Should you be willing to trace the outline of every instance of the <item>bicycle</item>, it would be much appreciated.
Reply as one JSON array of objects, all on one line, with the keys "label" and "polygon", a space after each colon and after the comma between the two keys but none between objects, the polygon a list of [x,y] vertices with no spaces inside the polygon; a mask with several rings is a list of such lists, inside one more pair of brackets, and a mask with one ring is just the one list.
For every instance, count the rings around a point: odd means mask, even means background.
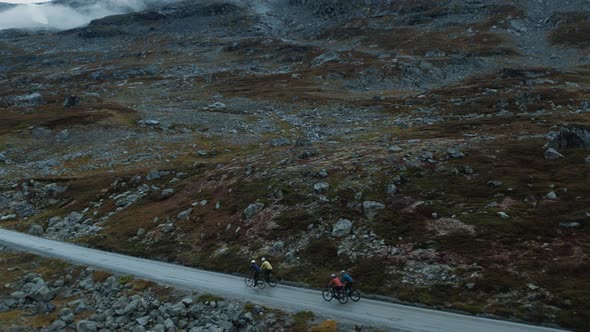
[{"label": "bicycle", "polygon": [[277,284],[277,280],[271,275],[267,276],[269,277],[265,277],[263,278],[266,283],[271,287],[275,288]]},{"label": "bicycle", "polygon": [[354,287],[346,288],[346,285],[345,288],[347,292],[347,297],[349,297],[352,301],[357,302],[360,300],[361,296],[360,291]]},{"label": "bicycle", "polygon": [[330,287],[325,289],[322,292],[322,296],[324,300],[330,302],[333,298],[337,299],[339,303],[344,304],[348,302],[348,297],[343,288],[338,290],[336,290]]},{"label": "bicycle", "polygon": [[[245,283],[247,287],[254,287],[254,276],[253,274],[249,274],[249,275],[245,277]],[[259,278],[257,282],[257,287],[261,289],[263,289],[265,286],[265,281],[261,278]],[[270,287],[275,287],[273,286],[272,286]],[[276,287],[276,282],[275,285]]]}]

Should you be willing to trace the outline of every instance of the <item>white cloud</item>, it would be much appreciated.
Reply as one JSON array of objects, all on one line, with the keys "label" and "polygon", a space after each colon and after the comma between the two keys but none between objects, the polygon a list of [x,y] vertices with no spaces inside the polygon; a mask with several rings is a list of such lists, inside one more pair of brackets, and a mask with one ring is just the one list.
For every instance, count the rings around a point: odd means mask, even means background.
[{"label": "white cloud", "polygon": [[[0,12],[0,29],[17,28],[50,28],[63,30],[77,27],[85,25],[92,20],[110,15],[120,14],[144,9],[148,3],[154,3],[154,0],[104,0],[90,5],[75,8],[51,3],[38,5],[34,4],[21,4],[7,10]],[[30,0],[19,0],[24,2]]]}]

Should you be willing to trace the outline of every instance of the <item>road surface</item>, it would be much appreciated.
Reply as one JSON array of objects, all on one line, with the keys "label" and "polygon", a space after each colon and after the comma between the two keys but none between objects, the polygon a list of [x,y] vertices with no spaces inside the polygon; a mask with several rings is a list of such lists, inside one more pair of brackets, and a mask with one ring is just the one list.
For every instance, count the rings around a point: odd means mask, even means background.
[{"label": "road surface", "polygon": [[455,332],[466,331],[489,332],[514,332],[518,331],[543,332],[560,330],[505,321],[482,318],[365,299],[356,303],[340,304],[336,301],[324,302],[320,291],[279,285],[275,288],[255,289],[246,287],[243,278],[166,263],[101,251],[6,230],[0,229],[0,244],[20,250],[35,253],[43,256],[57,258],[78,264],[118,273],[133,275],[139,278],[156,281],[165,284],[213,294],[230,299],[250,302],[291,312],[309,310],[322,317],[329,318],[342,322],[372,326],[389,331],[434,332]]}]

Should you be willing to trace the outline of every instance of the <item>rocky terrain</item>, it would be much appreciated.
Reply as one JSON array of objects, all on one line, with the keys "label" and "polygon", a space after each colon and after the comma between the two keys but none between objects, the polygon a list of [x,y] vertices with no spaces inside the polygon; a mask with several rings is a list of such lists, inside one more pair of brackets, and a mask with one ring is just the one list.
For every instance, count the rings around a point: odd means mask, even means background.
[{"label": "rocky terrain", "polygon": [[284,312],[248,303],[230,302],[210,294],[198,294],[174,289],[128,276],[116,276],[106,272],[69,265],[61,261],[45,259],[31,255],[11,251],[0,247],[0,265],[3,286],[0,290],[0,331],[79,331],[83,332],[110,331],[163,331],[211,332],[216,331],[304,331],[308,329],[324,331],[338,327],[360,331],[370,331],[360,326],[339,326],[333,321],[321,321],[310,312],[300,312],[290,315]]},{"label": "rocky terrain", "polygon": [[589,1],[476,0],[332,1],[275,0],[271,1],[183,1],[153,6],[144,11],[98,19],[83,27],[64,31],[0,30],[0,187],[0,226],[51,238],[78,242],[104,249],[227,272],[246,272],[251,257],[270,256],[281,278],[315,287],[323,285],[331,272],[347,268],[358,280],[361,291],[446,309],[511,318],[584,330],[590,313],[589,261],[590,177],[590,42]]}]

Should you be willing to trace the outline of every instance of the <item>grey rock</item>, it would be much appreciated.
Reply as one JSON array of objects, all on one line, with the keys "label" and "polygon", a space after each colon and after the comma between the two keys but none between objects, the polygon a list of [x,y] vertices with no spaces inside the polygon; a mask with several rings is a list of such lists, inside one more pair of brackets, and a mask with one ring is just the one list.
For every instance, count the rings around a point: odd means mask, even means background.
[{"label": "grey rock", "polygon": [[38,302],[47,302],[53,299],[54,295],[54,291],[53,293],[47,286],[42,286],[30,296]]},{"label": "grey rock", "polygon": [[78,105],[80,102],[80,98],[77,96],[76,96],[66,95],[63,102],[63,107],[66,108],[72,107]]},{"label": "grey rock", "polygon": [[205,150],[198,150],[197,152],[197,156],[198,155],[202,157],[205,157],[209,155],[209,153]]},{"label": "grey rock", "polygon": [[547,199],[552,200],[557,200],[558,198],[558,197],[556,193],[552,191],[553,192],[549,192],[546,196]]},{"label": "grey rock", "polygon": [[80,213],[73,211],[75,212],[70,213],[67,218],[69,222],[74,223],[80,223],[84,218],[84,216]]},{"label": "grey rock", "polygon": [[350,234],[353,225],[352,221],[351,221],[347,219],[341,219],[337,221],[337,222],[333,227],[331,234],[334,237],[344,237]]},{"label": "grey rock", "polygon": [[581,223],[577,222],[563,222],[559,223],[559,226],[563,228],[579,228],[581,227]]},{"label": "grey rock", "polygon": [[142,326],[136,326],[131,329],[131,332],[146,332],[146,329]]},{"label": "grey rock", "polygon": [[387,149],[391,152],[400,152],[404,150],[400,147],[395,145],[393,146],[391,146]]},{"label": "grey rock", "polygon": [[585,164],[590,165],[590,155],[586,156],[584,160]]},{"label": "grey rock", "polygon": [[559,150],[573,148],[590,148],[590,127],[583,126],[577,125],[568,125],[561,128],[559,132],[548,144],[548,148],[553,148]]},{"label": "grey rock", "polygon": [[9,215],[4,215],[0,217],[0,221],[13,220],[17,219],[17,215],[15,214],[7,214]]},{"label": "grey rock", "polygon": [[186,297],[182,299],[181,302],[183,305],[188,306],[192,305],[194,302],[193,298],[191,297]]},{"label": "grey rock", "polygon": [[0,152],[0,162],[3,163],[8,163],[10,160],[7,156],[6,152],[4,151],[2,152]]},{"label": "grey rock", "polygon": [[60,319],[59,319],[55,321],[48,327],[49,332],[50,331],[62,331],[66,328],[67,324],[67,323]]},{"label": "grey rock", "polygon": [[392,183],[385,186],[385,193],[389,195],[395,195],[397,192],[397,186],[393,183]]},{"label": "grey rock", "polygon": [[246,219],[250,219],[251,218],[257,214],[264,208],[264,204],[259,202],[255,202],[257,203],[250,204],[246,209],[244,209],[243,213]]},{"label": "grey rock", "polygon": [[455,159],[464,158],[465,156],[466,155],[457,149],[453,148],[449,148],[447,151],[448,156]]},{"label": "grey rock", "polygon": [[291,142],[289,139],[285,138],[278,138],[270,141],[269,142],[269,143],[272,147],[287,146],[291,144]]},{"label": "grey rock", "polygon": [[544,153],[544,155],[545,159],[550,160],[556,160],[564,157],[563,155],[553,148],[548,148]]},{"label": "grey rock", "polygon": [[153,332],[166,332],[166,329],[164,325],[162,324],[157,324],[150,330]]},{"label": "grey rock", "polygon": [[41,236],[44,234],[44,230],[42,226],[41,225],[33,224],[29,227],[28,233],[35,236]]},{"label": "grey rock", "polygon": [[171,188],[167,188],[162,191],[160,195],[163,198],[168,198],[174,195],[175,191],[175,190]]},{"label": "grey rock", "polygon": [[505,212],[497,212],[497,214],[500,218],[505,219],[510,219],[510,216]]},{"label": "grey rock", "polygon": [[192,208],[189,208],[189,209],[182,211],[181,212],[177,214],[177,219],[180,220],[185,220],[189,218],[191,211],[192,213]]},{"label": "grey rock", "polygon": [[227,106],[223,103],[218,101],[214,103],[209,105],[208,108],[211,109],[218,110],[222,110],[226,109]]},{"label": "grey rock", "polygon": [[316,193],[324,193],[329,190],[330,186],[328,183],[324,182],[319,182],[314,184],[313,188]]},{"label": "grey rock", "polygon": [[136,235],[138,237],[143,237],[146,233],[147,232],[146,229],[142,228],[141,228],[137,230]]},{"label": "grey rock", "polygon": [[155,127],[160,125],[160,122],[156,120],[150,119],[146,120],[143,120],[143,124],[146,124],[144,125]]},{"label": "grey rock", "polygon": [[167,234],[173,232],[175,229],[174,224],[170,223],[165,223],[167,224],[163,224],[159,225],[160,228],[163,233]]},{"label": "grey rock", "polygon": [[363,212],[365,217],[370,220],[373,220],[377,213],[381,210],[385,209],[385,205],[381,203],[373,201],[364,201],[362,205],[363,207]]},{"label": "grey rock", "polygon": [[487,186],[491,188],[498,188],[502,186],[502,181],[498,180],[492,180],[487,182]]},{"label": "grey rock", "polygon": [[168,330],[174,329],[175,327],[175,323],[169,318],[164,321],[164,327]]}]

